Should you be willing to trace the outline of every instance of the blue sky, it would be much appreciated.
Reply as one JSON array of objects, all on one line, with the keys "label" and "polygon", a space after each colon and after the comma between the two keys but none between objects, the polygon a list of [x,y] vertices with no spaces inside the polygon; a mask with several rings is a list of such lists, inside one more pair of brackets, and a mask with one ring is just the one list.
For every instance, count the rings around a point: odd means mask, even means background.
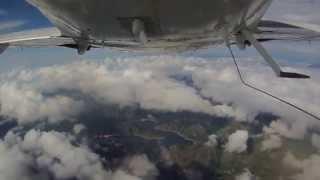
[{"label": "blue sky", "polygon": [[23,25],[15,27],[16,28],[2,29],[0,27],[0,33],[25,29],[29,29],[33,28],[51,26],[51,24],[46,18],[42,16],[40,12],[35,9],[34,7],[29,4],[24,1],[26,0],[2,0],[0,4],[1,11],[0,14],[0,22],[4,23],[5,22],[15,21],[18,22],[23,22]]},{"label": "blue sky", "polygon": [[[73,61],[92,59],[103,59],[106,57],[132,56],[137,54],[127,53],[122,53],[106,49],[93,50],[84,56],[78,56],[74,50],[61,48],[42,48],[38,49],[28,48],[11,48],[0,57],[1,60],[0,65],[0,72],[9,71],[13,69],[29,68],[53,65],[64,63],[69,63]],[[27,3],[23,0],[2,0],[0,3],[0,34],[10,33],[9,32],[35,28],[52,26],[50,22],[35,8]],[[266,18],[277,19],[291,19],[320,24],[318,18],[320,14],[317,9],[320,8],[320,2],[309,0],[276,0],[266,16]],[[305,62],[308,64],[319,64],[319,56],[317,51],[320,47],[319,43],[314,42],[310,45],[308,42],[294,43],[267,43],[266,46],[276,59],[283,63],[298,63]],[[211,58],[229,56],[225,48],[210,48],[206,50],[202,50],[195,52],[190,52],[183,54],[186,56],[197,56],[207,58]],[[241,57],[259,57],[253,49],[242,52],[236,51],[237,55]]]}]

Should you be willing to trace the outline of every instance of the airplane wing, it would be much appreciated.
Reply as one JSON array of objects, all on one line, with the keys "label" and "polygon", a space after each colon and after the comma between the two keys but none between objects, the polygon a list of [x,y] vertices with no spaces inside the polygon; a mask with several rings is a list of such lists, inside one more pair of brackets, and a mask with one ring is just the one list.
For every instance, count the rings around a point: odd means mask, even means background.
[{"label": "airplane wing", "polygon": [[290,21],[278,21],[262,20],[258,25],[258,29],[256,33],[255,34],[256,37],[260,42],[277,40],[288,41],[319,41],[320,39],[320,27],[319,25],[303,23]]},{"label": "airplane wing", "polygon": [[262,45],[260,42],[279,40],[284,41],[315,41],[320,40],[320,27],[319,25],[303,23],[298,22],[280,21],[269,21],[264,20],[259,22],[259,24],[255,27],[247,28],[243,28],[239,33],[235,35],[235,44],[241,49],[245,49],[246,46],[253,45],[253,46],[270,66],[278,77],[289,78],[310,78],[310,76],[302,74],[290,72],[286,72],[282,70],[280,66],[272,57]]},{"label": "airplane wing", "polygon": [[[78,37],[72,37],[63,35],[59,29],[54,27],[48,28],[43,28],[25,31],[11,33],[9,34],[0,35],[0,55],[9,47],[63,47],[77,49],[79,54],[83,54],[86,51],[92,48],[96,48],[107,47],[123,50],[135,47],[140,44],[134,42],[126,40],[117,40],[111,39],[107,41],[98,41],[91,39],[81,39]],[[85,42],[85,46],[83,48],[81,42]]]},{"label": "airplane wing", "polygon": [[[107,46],[111,48],[116,48],[121,50],[121,48],[127,49],[128,48],[134,49],[137,45],[137,43],[126,41],[121,41],[113,40],[102,42],[104,43],[91,40],[87,40],[88,47],[79,48],[79,43],[75,42],[75,38],[65,36],[61,33],[59,29],[53,27],[51,28],[43,28],[32,30],[19,32],[8,34],[0,35],[0,54],[4,52],[8,47],[54,47],[54,46],[71,48],[78,49],[80,54],[91,48],[97,48]],[[309,41],[320,40],[320,26],[294,22],[281,22],[265,20],[259,23],[256,30],[252,31],[256,39],[260,42],[279,40],[300,41],[305,40]]]},{"label": "airplane wing", "polygon": [[15,47],[44,47],[57,46],[61,46],[70,47],[75,44],[74,40],[71,38],[62,36],[61,32],[56,28],[43,28],[39,29],[32,30],[17,32],[8,34],[0,35],[0,54],[4,52],[9,46]]}]

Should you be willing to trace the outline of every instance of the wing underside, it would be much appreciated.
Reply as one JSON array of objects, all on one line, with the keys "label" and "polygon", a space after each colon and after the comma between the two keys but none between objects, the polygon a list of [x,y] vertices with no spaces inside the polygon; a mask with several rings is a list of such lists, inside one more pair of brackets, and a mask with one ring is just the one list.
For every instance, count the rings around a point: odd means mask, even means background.
[{"label": "wing underside", "polygon": [[61,45],[66,43],[70,43],[72,39],[71,38],[63,37],[58,29],[54,28],[43,28],[39,29],[31,30],[18,32],[2,35],[0,35],[0,44],[8,44],[11,46],[27,46],[36,47]]},{"label": "wing underside", "polygon": [[255,34],[256,38],[260,41],[270,41],[274,40],[283,41],[319,41],[320,39],[320,28],[316,25],[304,24],[300,23],[286,22],[272,21],[266,20],[259,23],[257,32]]},{"label": "wing underside", "polygon": [[94,48],[108,47],[113,48],[120,49],[130,49],[130,48],[134,49],[138,44],[134,42],[126,40],[116,40],[114,39],[105,41],[101,41],[90,39],[78,37],[71,37],[62,35],[60,30],[56,28],[52,27],[53,28],[43,28],[32,30],[17,32],[8,34],[0,35],[0,54],[4,52],[8,47],[30,47],[34,48],[49,47],[64,47],[69,48],[78,49],[82,42],[85,42],[87,47],[86,47],[85,51]]},{"label": "wing underside", "polygon": [[44,47],[63,46],[69,44],[74,44],[73,38],[63,37],[58,29],[54,28],[42,28],[40,29],[25,31],[18,32],[2,35],[0,35],[0,53],[1,53],[7,48],[10,46],[13,47]]},{"label": "wing underside", "polygon": [[[0,35],[0,54],[6,50],[9,46],[16,47],[63,47],[79,49],[79,45],[76,37],[71,37],[63,36],[60,31],[56,28],[42,28],[38,29],[29,31],[24,31],[10,34]],[[270,21],[261,21],[258,25],[256,30],[253,33],[259,42],[272,41],[276,40],[279,41],[316,41],[320,40],[320,28],[316,25],[305,24],[299,23],[293,23]],[[115,40],[106,41],[86,40],[88,44],[88,49],[92,48],[107,47],[119,49],[135,50],[138,46],[140,50],[144,49],[153,48],[153,45],[148,43],[144,46],[140,46],[139,43],[130,41]],[[154,48],[161,48],[168,46],[170,42],[165,42],[162,38],[160,45],[154,46]],[[199,44],[196,37],[193,41],[195,44]],[[186,44],[189,42],[180,42],[177,46],[182,44]],[[208,42],[207,45],[213,44],[218,42]],[[153,41],[157,41],[155,38]],[[202,41],[199,38],[198,41]],[[190,45],[192,48],[192,43]]]}]

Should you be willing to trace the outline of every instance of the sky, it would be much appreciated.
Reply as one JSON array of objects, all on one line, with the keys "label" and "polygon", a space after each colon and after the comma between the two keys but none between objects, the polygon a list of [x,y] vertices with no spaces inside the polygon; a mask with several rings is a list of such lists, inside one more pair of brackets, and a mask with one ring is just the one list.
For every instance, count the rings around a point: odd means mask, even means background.
[{"label": "sky", "polygon": [[[119,168],[107,169],[103,166],[106,160],[102,158],[90,148],[86,138],[81,136],[87,127],[81,123],[84,114],[94,105],[98,106],[101,114],[110,112],[110,106],[115,105],[121,108],[138,106],[148,112],[156,111],[174,113],[185,112],[205,114],[213,118],[230,119],[234,122],[252,125],[256,125],[256,117],[261,113],[269,113],[275,116],[270,124],[264,125],[260,133],[256,137],[261,139],[261,152],[271,152],[284,146],[288,140],[308,143],[313,150],[307,150],[300,156],[288,150],[279,161],[298,170],[292,179],[317,180],[320,176],[320,122],[283,104],[242,86],[232,61],[225,47],[211,48],[179,54],[158,54],[124,53],[106,49],[93,50],[81,57],[73,50],[58,48],[10,48],[0,56],[0,118],[0,127],[7,122],[15,122],[17,126],[0,139],[0,180],[37,179],[61,179],[100,180],[104,179],[117,180],[131,180],[154,179],[160,173],[156,166],[146,154],[138,154],[125,157],[119,164]],[[302,42],[296,43],[272,42],[264,45],[286,70],[309,74],[313,79],[306,80],[278,79],[252,48],[245,51],[235,50],[241,70],[247,82],[285,99],[319,116],[320,98],[320,58],[318,42]],[[0,5],[0,34],[29,29],[51,26],[50,22],[43,17],[36,9],[21,0],[1,0]],[[269,19],[296,20],[320,25],[320,2],[316,0],[276,0],[264,18]],[[248,139],[256,136],[244,128],[239,128],[229,134],[222,147],[225,153],[240,154],[248,150]],[[255,175],[255,170],[244,166],[243,173],[233,177],[237,180],[251,180]],[[71,122],[72,127],[70,131],[46,130],[46,125],[57,125]],[[218,134],[213,134],[208,137],[207,145],[213,148],[218,146]]]},{"label": "sky", "polygon": [[44,27],[51,26],[51,23],[45,18],[44,18],[40,12],[34,9],[34,7],[29,4],[24,0],[16,0],[8,1],[10,0],[6,0],[1,2],[0,20],[3,24],[7,24],[7,26],[3,26],[0,28],[0,32],[3,33],[13,31],[19,31],[19,30],[35,28],[40,27]]}]

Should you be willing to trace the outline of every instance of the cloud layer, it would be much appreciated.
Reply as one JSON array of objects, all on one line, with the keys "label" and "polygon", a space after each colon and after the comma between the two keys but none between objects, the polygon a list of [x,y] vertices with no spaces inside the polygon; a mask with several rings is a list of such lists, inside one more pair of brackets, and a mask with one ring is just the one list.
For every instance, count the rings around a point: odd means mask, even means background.
[{"label": "cloud layer", "polygon": [[[105,105],[117,105],[121,107],[132,106],[137,106],[143,109],[174,112],[187,111],[197,113],[204,113],[214,116],[230,118],[240,121],[251,122],[255,121],[255,116],[262,112],[268,112],[279,116],[279,120],[271,124],[269,130],[289,138],[303,138],[308,129],[320,127],[318,122],[299,112],[270,98],[248,89],[241,85],[233,65],[228,58],[213,61],[197,58],[185,58],[173,56],[149,56],[144,57],[117,59],[109,59],[102,63],[88,62],[78,62],[70,64],[37,69],[14,72],[2,75],[0,85],[0,91],[1,115],[14,119],[21,124],[38,121],[47,120],[52,123],[64,120],[75,121],[76,116],[86,109],[86,102],[88,98]],[[318,93],[320,89],[319,72],[308,68],[300,69],[289,69],[293,71],[306,72],[312,76],[313,80],[292,80],[276,78],[269,68],[250,59],[242,59],[242,71],[246,72],[245,77],[249,83],[259,87],[317,114],[320,103]]]},{"label": "cloud layer", "polygon": [[283,162],[285,165],[298,170],[301,172],[292,176],[292,179],[300,180],[301,179],[312,180],[316,180],[320,178],[319,167],[320,169],[320,158],[319,154],[314,154],[303,160],[301,160],[296,157],[291,153],[286,153],[288,154],[284,157]]},{"label": "cloud layer", "polygon": [[[138,104],[141,108],[175,112],[180,111],[186,111],[197,112],[226,117],[237,117],[240,113],[234,108],[225,104],[219,105],[214,105],[209,101],[203,98],[199,95],[197,90],[176,79],[184,73],[189,73],[183,69],[184,64],[175,64],[171,67],[164,64],[161,57],[159,57],[160,62],[145,60],[129,62],[130,59],[101,64],[81,62],[63,66],[45,68],[35,71],[26,71],[11,75],[3,79],[0,89],[0,96],[2,107],[1,114],[17,119],[21,123],[47,118],[51,121],[55,121],[67,118],[79,112],[84,103],[82,100],[75,100],[68,96],[59,95],[59,91],[75,91],[90,97],[99,103],[108,104],[115,104],[123,107],[128,106],[133,106]],[[174,72],[175,68],[179,72]],[[55,94],[50,96],[45,94]]]},{"label": "cloud layer", "polygon": [[137,155],[129,158],[123,163],[122,168],[114,170],[106,170],[103,165],[102,160],[98,155],[94,153],[84,144],[75,145],[74,140],[74,136],[53,131],[49,132],[43,132],[36,130],[29,130],[23,137],[16,133],[9,132],[3,140],[0,140],[0,179],[7,180],[17,180],[22,178],[25,180],[35,180],[64,179],[70,179],[75,178],[81,180],[103,180],[107,179],[114,180],[140,180],[147,177],[153,179],[157,174],[157,169],[148,159],[145,155]]},{"label": "cloud layer", "polygon": [[72,138],[57,132],[42,132],[34,130],[31,130],[22,138],[18,135],[10,131],[4,139],[5,140],[0,142],[0,147],[1,151],[0,156],[0,166],[1,178],[8,180],[17,180],[22,178],[29,179],[49,179],[52,174],[57,179],[67,179],[75,177],[81,179],[102,180],[108,177],[108,173],[104,170],[102,165],[98,156],[90,151],[86,146],[80,146],[78,147],[71,144]]}]

